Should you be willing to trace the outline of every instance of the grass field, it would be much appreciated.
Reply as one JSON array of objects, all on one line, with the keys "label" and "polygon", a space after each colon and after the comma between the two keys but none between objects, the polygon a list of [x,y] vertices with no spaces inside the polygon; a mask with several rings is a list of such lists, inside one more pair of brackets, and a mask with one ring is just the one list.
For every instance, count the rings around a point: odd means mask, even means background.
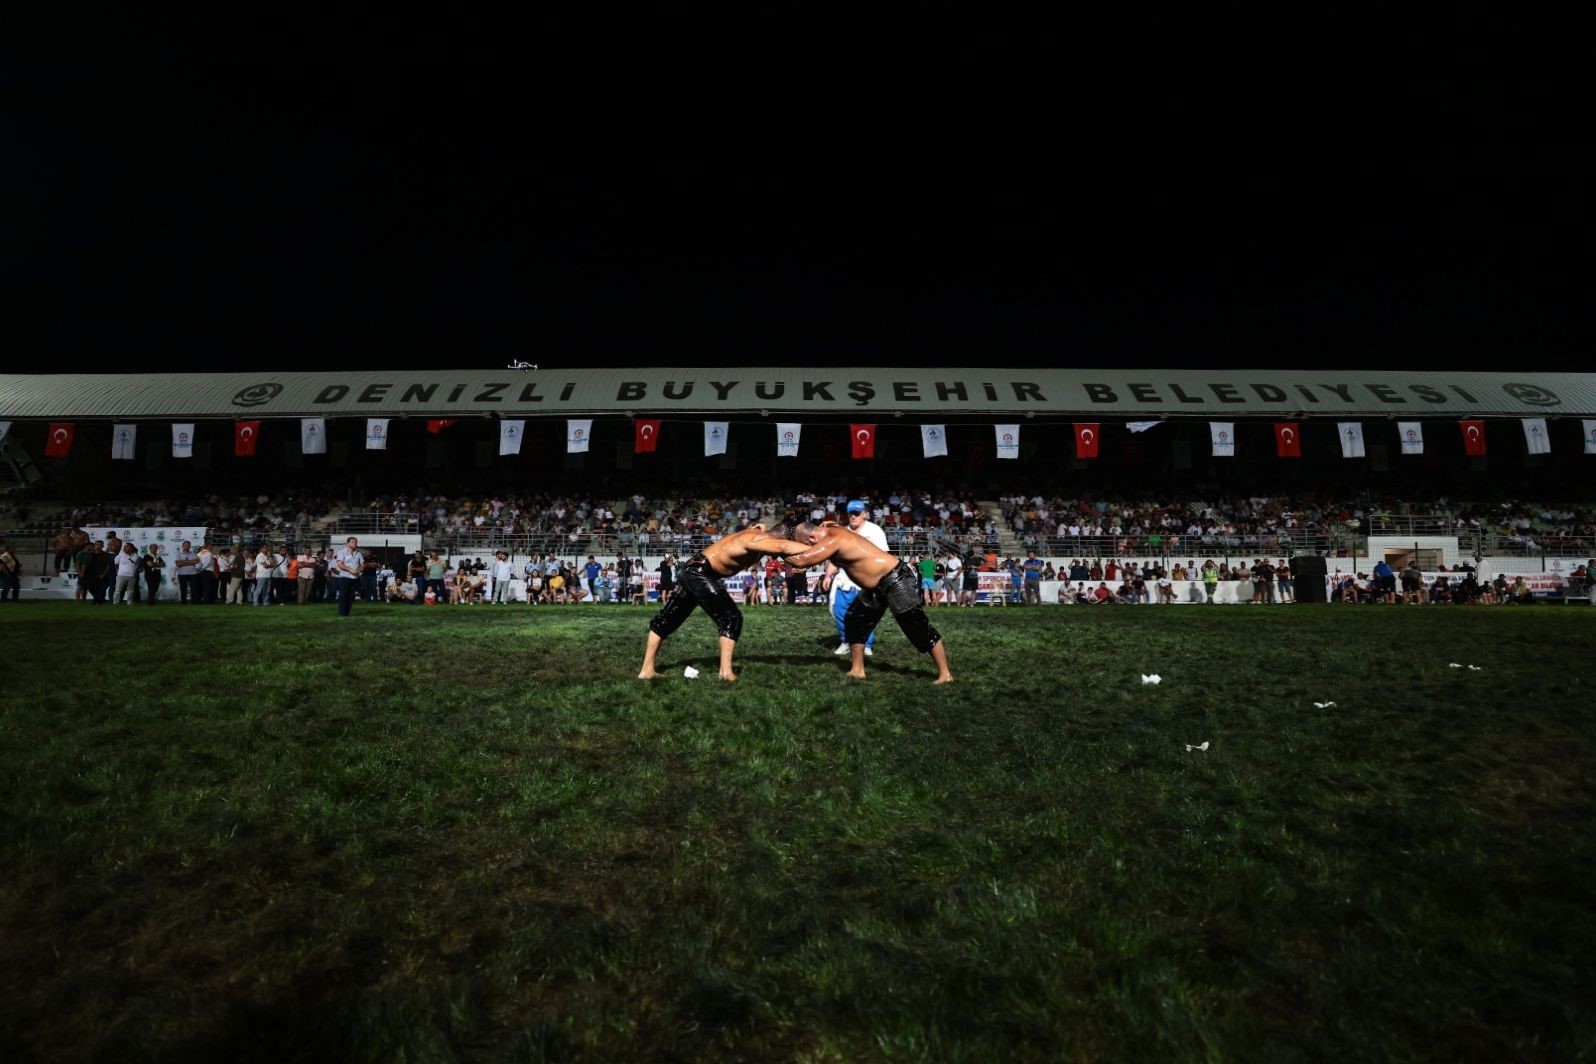
[{"label": "grass field", "polygon": [[648,610],[629,608],[364,608],[342,622],[327,608],[101,608],[29,603],[0,607],[6,666],[0,698],[0,1060],[760,1060],[1566,1060],[1596,1053],[1596,611],[1579,608],[1182,608],[935,611],[958,682],[933,689],[931,667],[888,622],[866,682],[846,681],[821,610],[749,609],[736,686],[714,681],[714,631],[700,613],[664,646],[661,682],[634,682]]}]

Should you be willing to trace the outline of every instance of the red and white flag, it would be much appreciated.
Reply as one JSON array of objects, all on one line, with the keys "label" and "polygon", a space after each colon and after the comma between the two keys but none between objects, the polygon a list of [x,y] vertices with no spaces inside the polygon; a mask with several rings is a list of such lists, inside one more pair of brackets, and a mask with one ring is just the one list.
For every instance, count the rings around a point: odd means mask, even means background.
[{"label": "red and white flag", "polygon": [[873,424],[850,424],[852,455],[853,459],[869,459],[874,458],[877,425]]},{"label": "red and white flag", "polygon": [[261,424],[259,420],[235,421],[235,457],[255,456],[257,442]]},{"label": "red and white flag", "polygon": [[74,423],[50,423],[48,433],[44,455],[50,457],[68,457],[75,433]]},{"label": "red and white flag", "polygon": [[1463,420],[1459,423],[1465,447],[1466,454],[1472,456],[1482,456],[1486,455],[1485,426],[1483,420]]},{"label": "red and white flag", "polygon": [[655,453],[661,424],[660,419],[640,419],[635,422],[634,435],[634,453]]},{"label": "red and white flag", "polygon": [[1283,458],[1290,457],[1301,458],[1301,446],[1300,431],[1298,423],[1290,422],[1276,422],[1274,426],[1277,444],[1277,457]]},{"label": "red and white flag", "polygon": [[1096,459],[1099,455],[1100,423],[1074,423],[1076,459]]}]

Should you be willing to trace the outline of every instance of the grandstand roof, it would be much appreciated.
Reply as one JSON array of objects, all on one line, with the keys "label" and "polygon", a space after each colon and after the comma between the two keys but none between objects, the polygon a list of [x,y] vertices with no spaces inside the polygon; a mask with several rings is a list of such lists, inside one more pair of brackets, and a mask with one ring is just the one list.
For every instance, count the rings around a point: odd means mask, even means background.
[{"label": "grandstand roof", "polygon": [[1140,418],[1242,416],[1596,416],[1596,374],[1398,371],[919,368],[806,369],[752,366],[728,368],[598,368],[588,369],[266,373],[0,375],[0,419],[139,418],[191,419],[318,416],[552,416],[746,413],[846,417],[932,413],[941,418],[1042,415]]}]

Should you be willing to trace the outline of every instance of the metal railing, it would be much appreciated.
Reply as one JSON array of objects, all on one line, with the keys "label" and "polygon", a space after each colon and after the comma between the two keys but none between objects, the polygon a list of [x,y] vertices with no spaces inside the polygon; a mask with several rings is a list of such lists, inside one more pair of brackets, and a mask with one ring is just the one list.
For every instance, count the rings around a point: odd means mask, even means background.
[{"label": "metal railing", "polygon": [[1120,558],[1171,558],[1178,556],[1194,559],[1213,557],[1267,554],[1273,556],[1300,554],[1328,554],[1332,556],[1351,556],[1363,550],[1363,537],[1352,534],[1292,531],[1266,534],[1241,533],[1224,535],[1161,535],[1045,538],[1019,537],[1025,549],[1034,549],[1043,557]]}]

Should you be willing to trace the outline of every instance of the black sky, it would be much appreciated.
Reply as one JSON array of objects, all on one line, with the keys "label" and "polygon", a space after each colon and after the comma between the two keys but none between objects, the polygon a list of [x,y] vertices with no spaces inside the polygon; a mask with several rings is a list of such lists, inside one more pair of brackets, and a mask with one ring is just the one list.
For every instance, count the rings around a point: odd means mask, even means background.
[{"label": "black sky", "polygon": [[1555,158],[1565,147],[1522,119],[1534,88],[1510,97],[1442,82],[1396,99],[1330,94],[1283,100],[1260,84],[1191,105],[1184,89],[1134,96],[1123,85],[1099,83],[1095,96],[995,87],[974,93],[967,80],[753,97],[737,80],[696,79],[694,89],[590,68],[577,78],[460,56],[442,65],[424,48],[292,47],[268,60],[154,39],[107,51],[12,41],[3,64],[6,216],[0,259],[0,335],[7,371],[498,366],[519,357],[552,366],[746,363],[1220,366],[1584,369],[1590,342],[1571,178]]}]

